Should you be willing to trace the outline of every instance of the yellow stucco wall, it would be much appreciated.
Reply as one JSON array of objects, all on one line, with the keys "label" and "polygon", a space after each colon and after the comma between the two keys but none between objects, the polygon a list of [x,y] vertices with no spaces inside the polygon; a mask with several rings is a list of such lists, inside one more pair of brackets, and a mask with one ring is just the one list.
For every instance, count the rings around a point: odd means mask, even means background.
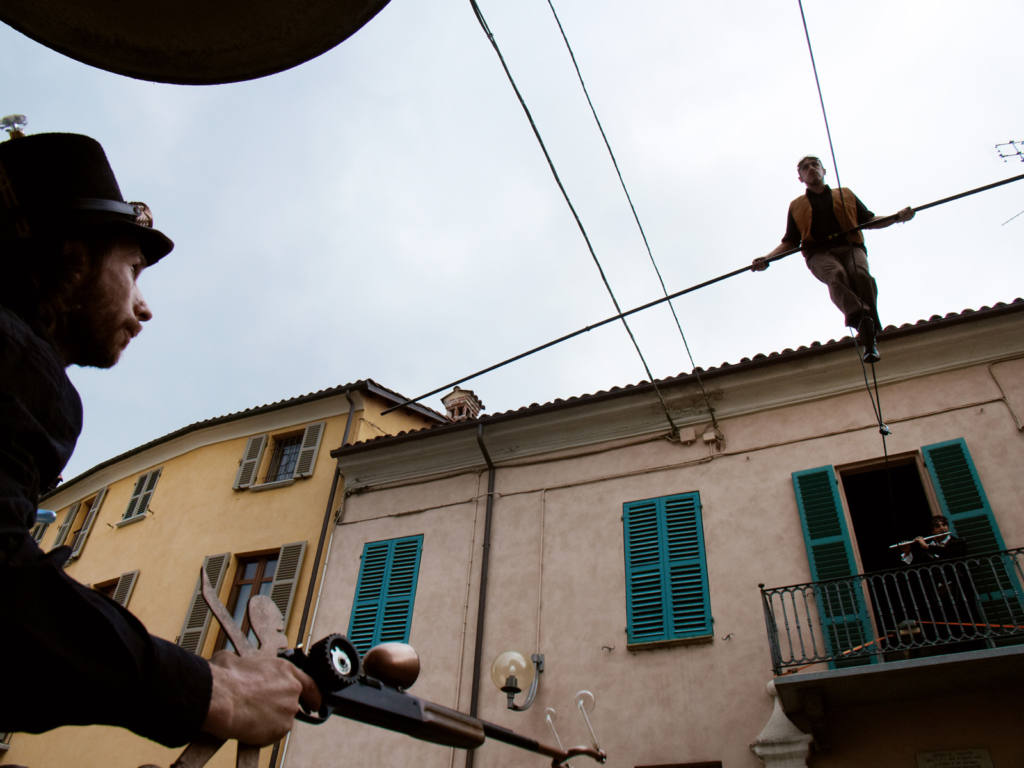
[{"label": "yellow stucco wall", "polygon": [[[71,505],[107,486],[107,493],[80,557],[68,563],[67,572],[85,585],[104,582],[136,569],[140,572],[127,607],[156,635],[173,641],[181,630],[205,555],[232,553],[219,593],[226,602],[240,555],[275,551],[284,544],[305,541],[307,545],[286,631],[290,644],[294,645],[308,589],[317,587],[311,573],[336,465],[329,452],[343,443],[349,405],[343,393],[329,398],[241,418],[155,446],[61,489],[43,504],[58,511],[57,522],[49,526],[39,545],[45,550],[53,547],[59,526]],[[39,766],[136,766],[146,763],[170,765],[181,750],[167,749],[118,728],[66,727],[41,735],[15,734],[0,762]],[[276,435],[291,434],[319,421],[326,422],[312,476],[267,490],[233,490],[235,477],[248,437],[261,434]],[[425,427],[428,419],[405,410],[382,416],[379,412],[390,404],[364,393],[353,396],[356,405],[348,438],[350,444],[375,437],[383,428],[394,432]],[[139,475],[156,468],[163,469],[146,514],[135,522],[118,527]],[[210,768],[234,766],[233,745],[217,755]],[[217,634],[215,627],[207,632],[202,655],[212,654]],[[268,445],[259,477],[263,477],[271,452]],[[261,754],[261,765],[268,764],[270,748]]]}]

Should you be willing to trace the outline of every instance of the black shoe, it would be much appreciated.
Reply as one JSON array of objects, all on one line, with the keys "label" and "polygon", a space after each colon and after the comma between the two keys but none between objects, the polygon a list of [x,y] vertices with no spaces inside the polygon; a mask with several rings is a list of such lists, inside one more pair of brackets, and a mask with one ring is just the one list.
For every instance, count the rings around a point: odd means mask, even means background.
[{"label": "black shoe", "polygon": [[864,362],[873,364],[879,362],[880,358],[880,354],[876,344],[873,340],[870,345],[865,345],[862,357]]},{"label": "black shoe", "polygon": [[876,328],[872,318],[868,316],[864,316],[856,326],[858,332],[856,336],[857,343],[866,348],[875,346]]}]

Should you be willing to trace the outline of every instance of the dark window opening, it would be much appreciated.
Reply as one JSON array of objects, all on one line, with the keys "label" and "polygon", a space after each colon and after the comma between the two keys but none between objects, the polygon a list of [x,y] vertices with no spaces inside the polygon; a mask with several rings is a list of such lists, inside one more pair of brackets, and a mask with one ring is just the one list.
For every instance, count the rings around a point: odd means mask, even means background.
[{"label": "dark window opening", "polygon": [[900,567],[897,550],[888,548],[893,544],[931,533],[932,511],[916,463],[911,459],[890,460],[888,467],[883,466],[840,473],[864,573]]},{"label": "dark window opening", "polygon": [[301,449],[302,441],[302,433],[292,436],[276,438],[273,452],[264,482],[269,483],[290,479],[292,479]]}]

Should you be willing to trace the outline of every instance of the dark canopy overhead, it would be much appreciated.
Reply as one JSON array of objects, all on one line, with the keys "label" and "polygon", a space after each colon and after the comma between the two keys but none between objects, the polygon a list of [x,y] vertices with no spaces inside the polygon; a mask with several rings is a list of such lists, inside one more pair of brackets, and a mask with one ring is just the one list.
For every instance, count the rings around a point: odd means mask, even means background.
[{"label": "dark canopy overhead", "polygon": [[145,80],[183,84],[214,84],[247,80],[279,72],[316,57],[349,37],[380,11],[389,0],[211,0],[89,0],[1,0],[0,19],[40,43],[83,62],[116,73]]}]

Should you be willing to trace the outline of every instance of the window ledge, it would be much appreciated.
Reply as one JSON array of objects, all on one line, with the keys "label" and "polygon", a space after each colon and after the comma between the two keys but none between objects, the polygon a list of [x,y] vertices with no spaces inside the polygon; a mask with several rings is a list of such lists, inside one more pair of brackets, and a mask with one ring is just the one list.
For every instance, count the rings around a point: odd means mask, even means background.
[{"label": "window ledge", "polygon": [[713,634],[704,635],[645,642],[627,643],[627,650],[632,651],[644,651],[676,646],[687,645],[710,644],[714,638]]},{"label": "window ledge", "polygon": [[123,519],[113,524],[115,528],[120,528],[141,521],[149,516],[148,510],[147,512],[125,519]]},{"label": "window ledge", "polygon": [[288,479],[259,484],[251,486],[249,490],[254,492],[289,486],[295,483],[295,478],[288,478]]}]

